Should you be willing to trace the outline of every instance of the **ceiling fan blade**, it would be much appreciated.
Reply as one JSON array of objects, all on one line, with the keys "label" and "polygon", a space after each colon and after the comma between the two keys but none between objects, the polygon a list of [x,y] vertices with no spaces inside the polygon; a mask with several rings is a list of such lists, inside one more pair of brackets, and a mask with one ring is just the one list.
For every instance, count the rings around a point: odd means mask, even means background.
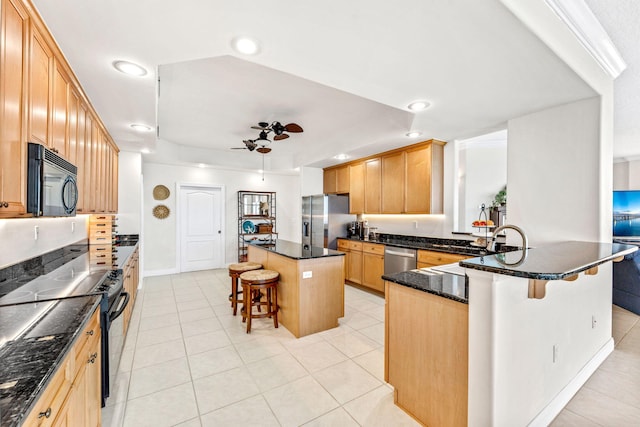
[{"label": "ceiling fan blade", "polygon": [[284,125],[284,130],[288,132],[294,133],[298,133],[303,132],[303,128],[297,124],[295,123],[290,123],[285,126]]},{"label": "ceiling fan blade", "polygon": [[264,154],[270,153],[268,152],[272,151],[271,148],[265,147],[260,147],[255,150],[261,153]]},{"label": "ceiling fan blade", "polygon": [[262,130],[263,130],[263,131],[267,129],[266,127],[255,126],[251,126],[251,129]]},{"label": "ceiling fan blade", "polygon": [[248,148],[246,147],[232,147],[229,149],[236,150],[245,150]]},{"label": "ceiling fan blade", "polygon": [[289,137],[289,135],[287,134],[278,134],[280,135],[276,135],[272,138],[276,141],[285,139]]}]

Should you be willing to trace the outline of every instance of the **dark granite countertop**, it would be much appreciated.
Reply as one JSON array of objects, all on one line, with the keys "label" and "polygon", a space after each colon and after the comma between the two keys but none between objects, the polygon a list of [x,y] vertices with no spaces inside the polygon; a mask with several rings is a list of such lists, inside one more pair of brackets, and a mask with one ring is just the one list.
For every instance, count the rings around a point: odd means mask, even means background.
[{"label": "dark granite countertop", "polygon": [[424,269],[418,269],[382,276],[383,279],[392,282],[454,300],[463,303],[468,303],[468,277],[453,274],[437,272],[427,268]]},{"label": "dark granite countertop", "polygon": [[126,263],[135,250],[138,243],[132,244],[134,245],[116,246],[114,248],[114,253],[117,258],[117,263],[116,268],[123,269]]},{"label": "dark granite countertop", "polygon": [[342,239],[381,244],[389,246],[449,253],[472,256],[481,256],[516,250],[518,248],[497,243],[498,250],[494,252],[487,250],[486,248],[472,245],[473,240],[452,239],[429,237],[400,235],[380,234],[378,239],[365,241],[358,238],[352,237]]},{"label": "dark granite countertop", "polygon": [[252,245],[278,254],[293,259],[310,259],[334,256],[344,256],[344,253],[335,250],[317,247],[304,248],[302,244],[280,239],[276,239],[274,245],[262,245],[259,243],[251,243]]},{"label": "dark granite countertop", "polygon": [[[91,315],[99,305],[103,294],[89,296],[69,297],[53,302],[47,314],[37,321],[20,337],[5,343],[0,349],[0,427],[20,425],[50,381],[52,376],[78,337],[79,332],[84,328]],[[30,303],[0,307],[0,335],[7,316],[13,316],[22,312],[31,312],[36,304]]]},{"label": "dark granite countertop", "polygon": [[639,250],[637,246],[624,244],[574,241],[567,241],[529,249],[525,251],[521,250],[500,254],[491,255],[468,259],[458,262],[461,267],[530,279],[547,280],[560,280],[572,276],[596,266]]}]

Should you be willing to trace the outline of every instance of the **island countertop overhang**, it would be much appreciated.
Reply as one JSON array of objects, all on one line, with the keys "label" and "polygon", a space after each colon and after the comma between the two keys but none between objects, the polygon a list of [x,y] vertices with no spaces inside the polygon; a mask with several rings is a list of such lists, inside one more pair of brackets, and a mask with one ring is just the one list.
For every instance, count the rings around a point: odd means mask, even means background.
[{"label": "island countertop overhang", "polygon": [[638,250],[638,246],[615,243],[592,242],[576,241],[565,241],[529,249],[479,257],[463,260],[458,263],[461,267],[494,273],[530,279],[543,280],[560,280],[568,278],[607,262],[623,257]]},{"label": "island countertop overhang", "polygon": [[269,245],[269,246],[258,243],[250,243],[254,246],[289,258],[298,260],[309,259],[338,256],[345,256],[344,252],[314,246],[306,247],[302,244],[280,239],[276,239],[274,245]]}]

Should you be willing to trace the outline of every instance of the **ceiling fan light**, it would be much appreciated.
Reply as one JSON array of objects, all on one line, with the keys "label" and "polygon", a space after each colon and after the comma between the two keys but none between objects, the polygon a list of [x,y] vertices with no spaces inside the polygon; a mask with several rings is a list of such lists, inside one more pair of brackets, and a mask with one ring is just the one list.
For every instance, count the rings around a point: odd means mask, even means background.
[{"label": "ceiling fan light", "polygon": [[118,60],[113,62],[112,66],[119,71],[125,74],[136,76],[143,76],[147,74],[147,70],[143,67],[137,64],[127,61],[122,60]]},{"label": "ceiling fan light", "polygon": [[252,38],[242,36],[244,37],[237,37],[232,40],[232,47],[238,52],[242,54],[249,55],[256,55],[259,51],[259,45],[256,40]]},{"label": "ceiling fan light", "polygon": [[409,104],[407,108],[412,111],[419,111],[423,110],[427,108],[431,105],[430,102],[422,100],[418,100],[413,102]]}]

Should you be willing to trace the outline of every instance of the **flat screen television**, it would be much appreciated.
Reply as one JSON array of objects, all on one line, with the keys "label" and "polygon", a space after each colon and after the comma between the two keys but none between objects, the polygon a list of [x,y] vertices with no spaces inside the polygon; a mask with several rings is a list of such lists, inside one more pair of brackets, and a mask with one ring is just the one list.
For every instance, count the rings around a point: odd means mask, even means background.
[{"label": "flat screen television", "polygon": [[630,191],[613,191],[613,236],[618,237],[635,238],[640,239],[640,190],[634,190]]}]

